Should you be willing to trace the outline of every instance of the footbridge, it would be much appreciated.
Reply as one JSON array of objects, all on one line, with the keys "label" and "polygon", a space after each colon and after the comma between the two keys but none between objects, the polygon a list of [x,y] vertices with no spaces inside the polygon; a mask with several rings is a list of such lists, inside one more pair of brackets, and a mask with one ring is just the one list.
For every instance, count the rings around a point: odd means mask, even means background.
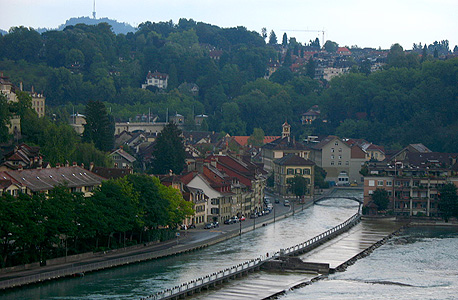
[{"label": "footbridge", "polygon": [[321,197],[314,199],[314,204],[319,203],[319,202],[331,199],[346,199],[355,201],[361,204],[363,204],[363,200],[355,197],[345,196],[325,196]]}]

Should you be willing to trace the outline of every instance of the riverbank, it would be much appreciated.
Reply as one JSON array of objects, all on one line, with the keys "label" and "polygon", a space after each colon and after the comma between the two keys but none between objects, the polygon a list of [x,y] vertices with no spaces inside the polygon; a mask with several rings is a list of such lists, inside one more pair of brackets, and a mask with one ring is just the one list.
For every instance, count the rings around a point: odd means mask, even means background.
[{"label": "riverbank", "polygon": [[277,204],[274,213],[255,219],[248,219],[240,224],[228,225],[222,225],[218,228],[213,230],[196,229],[180,231],[180,235],[177,239],[164,242],[140,245],[133,246],[102,253],[94,253],[90,255],[82,255],[69,258],[62,258],[56,261],[53,265],[39,266],[39,264],[29,265],[28,268],[19,266],[9,270],[0,272],[0,289],[8,289],[41,282],[67,277],[72,277],[83,276],[87,273],[120,266],[179,254],[198,250],[221,242],[235,237],[241,234],[248,232],[290,216],[300,209],[304,209],[313,205],[313,201],[309,199],[298,208],[290,207],[286,208],[281,204]]}]

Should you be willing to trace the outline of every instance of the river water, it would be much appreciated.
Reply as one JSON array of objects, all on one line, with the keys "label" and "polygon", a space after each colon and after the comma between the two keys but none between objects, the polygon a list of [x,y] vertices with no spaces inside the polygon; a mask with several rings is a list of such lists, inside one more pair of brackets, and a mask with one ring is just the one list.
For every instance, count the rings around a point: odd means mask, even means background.
[{"label": "river water", "polygon": [[441,300],[458,298],[458,227],[413,227],[404,231],[402,235],[392,239],[386,244],[377,249],[370,255],[358,261],[344,272],[331,275],[327,279],[316,282],[306,287],[291,291],[279,299],[283,300],[316,299],[330,300],[341,299],[423,299],[437,299]]},{"label": "river water", "polygon": [[[240,237],[234,238],[199,251],[190,253],[112,269],[87,274],[83,277],[79,278],[59,280],[17,289],[0,295],[0,299],[89,299],[93,300],[118,299],[137,299],[174,286],[246,261],[257,258],[261,255],[301,243],[343,222],[358,211],[359,204],[354,201],[342,199],[331,199],[301,211],[301,207],[297,205],[295,215],[272,224],[244,234]],[[361,196],[353,192],[340,192],[342,196]],[[220,226],[219,230],[224,230],[224,226]]]}]

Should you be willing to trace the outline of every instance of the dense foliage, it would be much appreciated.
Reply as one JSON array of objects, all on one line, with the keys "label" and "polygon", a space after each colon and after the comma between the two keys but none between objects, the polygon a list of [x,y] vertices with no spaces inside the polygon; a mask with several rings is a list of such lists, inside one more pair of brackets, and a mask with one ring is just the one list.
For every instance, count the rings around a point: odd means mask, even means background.
[{"label": "dense foliage", "polygon": [[167,174],[172,171],[175,174],[180,174],[183,170],[185,166],[185,162],[186,154],[181,136],[181,130],[173,123],[168,123],[157,137],[153,150],[153,160],[152,165],[154,174]]},{"label": "dense foliage", "polygon": [[441,188],[439,192],[439,209],[443,218],[447,222],[452,217],[458,217],[458,202],[457,187],[452,183],[448,183]]},{"label": "dense foliage", "polygon": [[99,189],[95,191],[92,197],[85,198],[81,193],[70,193],[64,185],[53,189],[47,197],[43,194],[30,195],[22,194],[15,198],[6,193],[0,197],[0,267],[46,260],[50,258],[85,252],[121,247],[128,245],[173,237],[173,229],[185,218],[193,214],[191,203],[184,200],[178,190],[162,185],[157,178],[144,175],[130,175],[121,179],[105,181]]},{"label": "dense foliage", "polygon": [[[116,120],[128,120],[150,110],[165,122],[166,111],[176,111],[185,116],[190,129],[194,114],[209,114],[208,129],[215,131],[222,131],[235,135],[249,135],[258,127],[268,135],[278,135],[281,123],[287,118],[297,139],[312,134],[336,134],[342,137],[364,138],[387,147],[421,142],[433,150],[453,152],[458,148],[457,121],[454,117],[457,111],[457,81],[458,59],[438,60],[438,56],[451,54],[447,40],[428,45],[414,45],[414,51],[408,54],[397,43],[392,46],[387,56],[385,69],[371,74],[368,58],[359,62],[350,59],[346,62],[352,67],[352,73],[332,79],[329,83],[312,79],[317,65],[312,57],[300,72],[292,73],[289,67],[293,55],[301,56],[306,51],[320,49],[319,40],[311,41],[309,45],[302,45],[292,38],[282,40],[283,46],[278,45],[276,34],[271,30],[267,44],[267,29],[263,29],[261,35],[242,27],[224,28],[181,18],[177,25],[172,22],[141,23],[135,33],[115,35],[108,24],[67,26],[63,31],[50,31],[40,34],[31,29],[20,27],[12,28],[8,34],[0,37],[0,69],[7,73],[15,83],[24,82],[26,90],[33,84],[36,90],[44,91],[49,105],[85,105],[90,101],[103,101]],[[148,71],[157,71],[169,74],[169,85],[166,91],[140,88]],[[300,125],[300,116],[316,103],[321,109],[321,118],[308,126]],[[268,79],[264,78],[269,63],[279,61],[284,65]],[[329,40],[323,46],[334,54],[338,44]],[[196,83],[199,88],[198,94],[193,94],[184,83]],[[363,49],[352,49],[355,53]]]}]

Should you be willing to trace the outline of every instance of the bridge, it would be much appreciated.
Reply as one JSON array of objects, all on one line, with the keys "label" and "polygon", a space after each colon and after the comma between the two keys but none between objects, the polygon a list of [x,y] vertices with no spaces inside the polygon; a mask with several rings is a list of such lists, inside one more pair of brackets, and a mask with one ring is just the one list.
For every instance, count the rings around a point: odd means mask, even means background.
[{"label": "bridge", "polygon": [[331,199],[337,199],[335,198],[342,199],[346,199],[355,201],[361,204],[363,204],[363,200],[355,197],[343,196],[324,196],[322,197],[317,198],[314,200],[314,204],[319,203],[319,202]]}]

